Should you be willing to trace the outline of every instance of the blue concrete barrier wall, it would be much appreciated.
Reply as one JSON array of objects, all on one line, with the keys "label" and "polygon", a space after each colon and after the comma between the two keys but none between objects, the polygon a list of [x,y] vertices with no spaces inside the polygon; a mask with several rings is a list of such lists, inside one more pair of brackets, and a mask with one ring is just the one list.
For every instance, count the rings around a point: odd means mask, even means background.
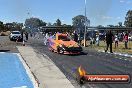
[{"label": "blue concrete barrier wall", "polygon": [[18,56],[16,55],[18,54],[6,53],[0,53],[0,88],[33,88],[33,85],[30,79],[27,74],[25,69],[22,64]]}]

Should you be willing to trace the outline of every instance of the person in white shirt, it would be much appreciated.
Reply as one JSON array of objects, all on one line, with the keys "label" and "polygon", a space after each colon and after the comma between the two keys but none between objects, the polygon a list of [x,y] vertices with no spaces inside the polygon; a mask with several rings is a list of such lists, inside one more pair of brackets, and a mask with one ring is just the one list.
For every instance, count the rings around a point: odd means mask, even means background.
[{"label": "person in white shirt", "polygon": [[47,32],[46,35],[44,37],[44,45],[48,45],[47,44],[49,36]]},{"label": "person in white shirt", "polygon": [[99,46],[99,35],[96,35],[96,45]]},{"label": "person in white shirt", "polygon": [[116,34],[115,37],[115,48],[118,48],[118,44],[119,40],[118,38],[118,34]]}]

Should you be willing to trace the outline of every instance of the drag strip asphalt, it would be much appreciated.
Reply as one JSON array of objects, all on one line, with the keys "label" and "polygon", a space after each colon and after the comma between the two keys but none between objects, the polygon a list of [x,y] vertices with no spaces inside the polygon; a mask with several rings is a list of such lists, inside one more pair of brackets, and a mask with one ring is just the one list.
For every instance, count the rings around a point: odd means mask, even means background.
[{"label": "drag strip asphalt", "polygon": [[80,55],[63,55],[55,53],[52,52],[48,50],[47,46],[44,46],[43,41],[38,40],[30,39],[28,43],[26,44],[31,46],[39,52],[43,54],[46,54],[56,65],[66,76],[71,82],[75,87],[76,88],[110,88],[131,88],[132,84],[132,82],[127,84],[90,84],[86,83],[85,85],[81,86],[77,83],[76,78],[77,72],[76,74],[77,69],[80,65],[85,69],[88,74],[128,74],[132,75],[132,64],[131,57],[125,57],[118,55],[101,52],[99,52],[89,49],[84,49],[84,53],[83,53]]}]

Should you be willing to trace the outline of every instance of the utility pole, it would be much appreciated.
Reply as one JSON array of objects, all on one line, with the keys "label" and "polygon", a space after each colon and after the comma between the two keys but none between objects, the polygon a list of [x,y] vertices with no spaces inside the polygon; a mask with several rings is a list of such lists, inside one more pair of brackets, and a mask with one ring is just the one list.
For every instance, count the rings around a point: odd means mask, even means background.
[{"label": "utility pole", "polygon": [[84,47],[86,47],[86,19],[87,21],[86,16],[86,0],[85,1],[85,24],[84,37]]}]

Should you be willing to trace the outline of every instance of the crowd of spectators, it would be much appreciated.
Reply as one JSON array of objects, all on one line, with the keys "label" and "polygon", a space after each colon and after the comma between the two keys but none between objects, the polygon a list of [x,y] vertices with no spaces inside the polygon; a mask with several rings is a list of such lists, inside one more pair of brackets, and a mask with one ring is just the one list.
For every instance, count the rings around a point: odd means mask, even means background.
[{"label": "crowd of spectators", "polygon": [[[113,53],[112,50],[112,43],[114,43],[114,45],[115,49],[119,47],[117,46],[121,46],[119,45],[120,43],[118,42],[124,42],[124,48],[126,49],[130,48],[128,47],[129,37],[129,36],[132,36],[131,33],[132,35],[132,32],[128,33],[128,32],[117,33],[113,32],[110,30],[109,30],[103,34],[105,35],[103,36],[101,36],[99,32],[95,33],[95,34],[94,38],[93,36],[89,36],[89,40],[86,41],[90,41],[90,45],[93,44],[99,46],[100,46],[100,41],[103,41],[101,40],[105,41],[106,45],[105,48],[105,52],[109,51],[108,50],[108,48],[110,48],[110,52]],[[69,38],[70,36],[72,40],[73,39],[76,43],[77,42],[81,45],[83,45],[83,42],[82,42],[84,38],[82,38],[80,34],[79,34],[75,31],[72,33],[70,33],[66,32],[66,33]],[[54,33],[47,33],[43,34],[44,36],[44,43],[46,46],[47,39],[51,36],[56,34],[56,32]]]}]

